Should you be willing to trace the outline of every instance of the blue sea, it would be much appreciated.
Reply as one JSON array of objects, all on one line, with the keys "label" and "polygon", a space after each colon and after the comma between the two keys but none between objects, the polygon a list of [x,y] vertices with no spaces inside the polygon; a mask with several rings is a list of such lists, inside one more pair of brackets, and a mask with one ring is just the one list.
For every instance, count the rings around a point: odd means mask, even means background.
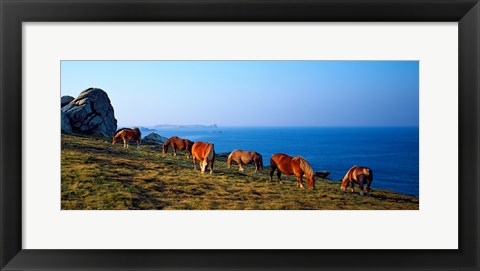
[{"label": "blue sea", "polygon": [[[269,165],[269,161],[272,154],[280,152],[293,156],[300,155],[308,161],[315,171],[327,170],[332,173],[327,177],[333,180],[340,180],[352,165],[357,165],[370,167],[374,173],[372,188],[387,189],[410,195],[419,196],[419,127],[218,127],[216,128],[163,128],[155,131],[165,137],[177,136],[195,141],[206,141],[214,143],[216,153],[229,152],[235,149],[240,149],[256,151],[262,154],[265,166]],[[143,132],[144,136],[150,132]]]}]

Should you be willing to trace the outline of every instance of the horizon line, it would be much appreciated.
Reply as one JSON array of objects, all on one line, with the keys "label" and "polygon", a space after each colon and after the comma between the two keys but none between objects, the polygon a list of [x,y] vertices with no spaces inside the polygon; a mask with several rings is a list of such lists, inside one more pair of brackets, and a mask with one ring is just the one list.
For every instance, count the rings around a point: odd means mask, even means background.
[{"label": "horizon line", "polygon": [[360,128],[364,127],[367,128],[372,127],[370,128],[393,127],[418,127],[421,125],[230,125],[208,124],[157,124],[153,125],[118,125],[119,128],[120,126],[127,127],[138,127],[151,129],[155,129],[154,126],[202,126],[206,128],[212,128],[212,126],[216,126],[218,128],[224,127],[228,128],[241,127],[251,127],[260,128],[264,127],[269,128],[282,127],[305,128],[349,128],[356,127]]}]

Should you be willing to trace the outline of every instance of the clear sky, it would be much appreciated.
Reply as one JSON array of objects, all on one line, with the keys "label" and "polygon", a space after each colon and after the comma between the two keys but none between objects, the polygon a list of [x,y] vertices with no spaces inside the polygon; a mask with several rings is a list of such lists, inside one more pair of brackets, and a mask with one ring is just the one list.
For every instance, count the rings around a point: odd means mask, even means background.
[{"label": "clear sky", "polygon": [[419,126],[419,63],[415,61],[61,61],[61,94],[76,97],[83,90],[90,87],[100,88],[107,92],[112,103],[119,126],[151,126],[159,124],[198,124],[226,126]]}]

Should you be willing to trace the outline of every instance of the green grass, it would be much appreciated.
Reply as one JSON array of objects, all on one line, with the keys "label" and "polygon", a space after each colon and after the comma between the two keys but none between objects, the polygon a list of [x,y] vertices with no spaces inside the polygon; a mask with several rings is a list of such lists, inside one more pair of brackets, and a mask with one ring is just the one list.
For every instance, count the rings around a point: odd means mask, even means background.
[{"label": "green grass", "polygon": [[111,141],[102,138],[68,135],[62,135],[62,178],[61,182],[62,210],[153,210],[157,209],[206,210],[218,209],[225,210],[313,210],[372,209],[418,210],[419,206],[418,198],[389,191],[375,189],[375,179],[373,183],[373,190],[370,197],[359,195],[358,190],[354,193],[340,191],[339,182],[325,179],[317,179],[315,191],[295,187],[295,177],[282,175],[283,183],[269,182],[269,167],[255,174],[253,165],[246,165],[244,173],[240,173],[236,164],[230,169],[227,168],[225,158],[217,158],[214,167],[214,174],[200,174],[199,167],[194,171],[191,159],[187,159],[185,152],[179,152],[175,158],[172,152],[163,155],[160,146],[142,145],[141,150],[136,150],[134,144],[128,149],[123,149],[123,144],[111,145]]}]

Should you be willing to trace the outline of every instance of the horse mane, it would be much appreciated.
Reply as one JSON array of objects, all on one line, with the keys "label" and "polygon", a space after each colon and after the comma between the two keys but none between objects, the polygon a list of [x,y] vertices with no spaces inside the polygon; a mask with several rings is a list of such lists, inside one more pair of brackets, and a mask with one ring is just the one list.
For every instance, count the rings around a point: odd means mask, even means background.
[{"label": "horse mane", "polygon": [[213,143],[210,143],[210,147],[209,154],[212,153],[213,159],[215,158],[215,154],[214,145]]},{"label": "horse mane", "polygon": [[114,135],[113,139],[119,139],[117,138],[121,137],[121,132],[125,130],[127,130],[130,128],[121,128],[117,130]]},{"label": "horse mane", "polygon": [[116,129],[115,135],[118,135],[118,133],[124,130],[132,130],[136,132],[141,136],[141,132],[139,128],[137,127],[128,128],[122,127],[124,128],[121,128],[117,130]]},{"label": "horse mane", "polygon": [[120,132],[127,129],[130,129],[128,128],[122,127],[124,128],[117,129],[115,133],[116,136],[119,132]]},{"label": "horse mane", "polygon": [[350,178],[351,173],[357,166],[355,165],[353,166],[349,169],[345,175],[341,180],[342,181],[343,181]]},{"label": "horse mane", "polygon": [[167,141],[164,142],[164,145],[169,145],[173,140],[177,138],[177,136],[173,136],[169,138],[168,137]]},{"label": "horse mane", "polygon": [[311,166],[310,165],[303,157],[299,156],[295,156],[292,160],[299,160],[300,162],[300,168],[304,171],[304,175],[308,178],[313,178],[315,174]]}]

